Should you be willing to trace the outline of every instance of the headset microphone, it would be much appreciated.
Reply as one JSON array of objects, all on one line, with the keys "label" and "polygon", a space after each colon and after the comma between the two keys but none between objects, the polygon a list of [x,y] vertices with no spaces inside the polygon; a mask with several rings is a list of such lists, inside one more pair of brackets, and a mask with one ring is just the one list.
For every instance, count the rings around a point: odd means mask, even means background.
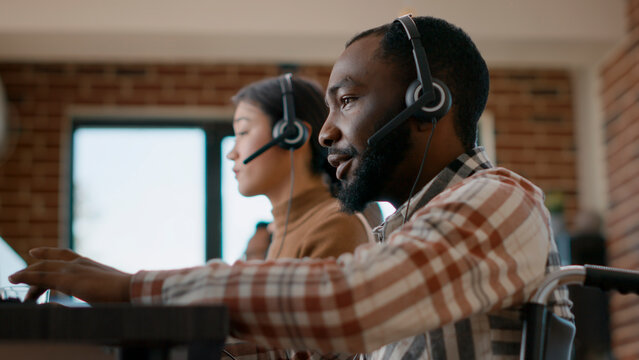
[{"label": "headset microphone", "polygon": [[405,95],[406,108],[397,115],[369,138],[367,142],[369,146],[374,146],[383,138],[409,118],[416,117],[421,120],[434,123],[448,112],[452,104],[452,96],[447,86],[441,81],[431,77],[425,50],[421,41],[421,36],[410,14],[407,14],[396,19],[403,27],[412,45],[412,51],[416,67],[417,79],[410,84]]},{"label": "headset microphone", "polygon": [[283,132],[283,133],[278,136],[274,138],[262,147],[246,158],[242,163],[246,164],[254,159],[273,146],[283,141],[288,138],[293,138],[297,136],[299,131],[294,127],[290,127]]},{"label": "headset microphone", "polygon": [[283,107],[283,118],[277,121],[273,128],[273,139],[252,154],[242,162],[246,164],[254,159],[276,144],[285,149],[296,149],[302,146],[308,138],[308,131],[300,119],[296,118],[292,80],[292,73],[283,74],[279,79],[280,87],[282,95]]}]

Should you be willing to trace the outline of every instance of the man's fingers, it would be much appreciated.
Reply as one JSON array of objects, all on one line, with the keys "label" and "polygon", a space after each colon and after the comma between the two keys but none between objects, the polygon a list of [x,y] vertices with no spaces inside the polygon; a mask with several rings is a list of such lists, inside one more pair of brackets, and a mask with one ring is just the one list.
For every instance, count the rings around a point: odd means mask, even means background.
[{"label": "man's fingers", "polygon": [[[115,302],[126,302],[130,300],[129,288],[131,275],[95,262],[87,258],[81,257],[74,253],[55,249],[38,249],[34,252],[43,259],[11,275],[8,279],[13,283],[25,283],[40,289],[54,289],[68,295],[75,296],[86,301]],[[33,289],[31,297],[36,297],[42,290]],[[51,259],[51,257],[61,257],[67,256],[67,260]]]},{"label": "man's fingers", "polygon": [[70,261],[78,258],[81,256],[76,253],[68,249],[55,248],[51,247],[39,247],[39,248],[30,249],[29,253],[33,258],[38,259],[44,259],[57,260]]},{"label": "man's fingers", "polygon": [[14,284],[25,283],[34,286],[40,287],[44,287],[45,283],[49,280],[52,273],[45,271],[28,268],[12,274],[9,278],[10,282]]},{"label": "man's fingers", "polygon": [[24,300],[25,302],[29,302],[29,301],[33,302],[37,301],[38,298],[48,290],[45,288],[38,287],[34,286],[30,286]]},{"label": "man's fingers", "polygon": [[[75,295],[69,292],[70,286],[68,285],[78,281],[77,276],[65,275],[54,269],[53,270],[35,269],[29,267],[10,276],[9,279],[13,284],[22,283],[30,284],[30,288],[25,299],[31,300],[35,300],[48,289],[54,289],[68,295]],[[46,262],[45,265],[51,262]]]},{"label": "man's fingers", "polygon": [[[68,263],[64,261],[50,260],[44,260],[28,266],[28,267],[9,276],[9,281],[15,284],[20,283],[26,283],[32,285],[40,285],[46,275],[58,274],[63,272]],[[37,283],[33,281],[39,281]]]}]

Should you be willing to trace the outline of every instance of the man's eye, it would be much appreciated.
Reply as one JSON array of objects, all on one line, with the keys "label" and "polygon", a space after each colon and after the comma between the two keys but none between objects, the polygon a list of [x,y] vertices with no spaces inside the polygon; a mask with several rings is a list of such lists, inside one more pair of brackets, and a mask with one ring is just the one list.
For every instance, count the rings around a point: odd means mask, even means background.
[{"label": "man's eye", "polygon": [[341,100],[342,106],[345,106],[350,104],[357,99],[354,97],[342,97]]},{"label": "man's eye", "polygon": [[236,132],[236,136],[243,136],[249,133],[247,132],[249,131],[239,131],[241,132]]}]

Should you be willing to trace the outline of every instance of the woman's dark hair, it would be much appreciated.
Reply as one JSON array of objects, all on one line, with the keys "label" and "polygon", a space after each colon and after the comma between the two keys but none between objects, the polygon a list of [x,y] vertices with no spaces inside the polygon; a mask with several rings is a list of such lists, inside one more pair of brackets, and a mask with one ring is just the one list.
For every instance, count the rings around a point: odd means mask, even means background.
[{"label": "woman's dark hair", "polygon": [[[311,126],[309,141],[311,146],[312,156],[310,167],[312,172],[319,175],[327,174],[330,179],[330,186],[338,182],[335,173],[336,169],[327,162],[327,149],[319,145],[318,135],[328,115],[328,110],[325,104],[322,88],[314,82],[294,76],[292,80],[292,84],[296,117],[300,120],[307,122]],[[278,77],[265,79],[245,86],[231,99],[236,106],[243,100],[259,107],[270,118],[272,126],[283,117],[283,111],[282,94]]]},{"label": "woman's dark hair", "polygon": [[[489,88],[489,74],[487,66],[483,58],[469,36],[461,29],[443,20],[430,17],[414,17],[427,57],[432,76],[441,80],[449,87],[452,95],[452,112],[454,116],[454,124],[456,133],[465,148],[469,150],[475,146],[477,135],[477,123],[486,105]],[[381,36],[377,57],[396,67],[399,81],[406,83],[406,87],[417,77],[412,52],[412,46],[402,25],[398,22],[394,22],[364,31],[351,39],[346,45],[346,48],[358,40],[370,36]]]}]

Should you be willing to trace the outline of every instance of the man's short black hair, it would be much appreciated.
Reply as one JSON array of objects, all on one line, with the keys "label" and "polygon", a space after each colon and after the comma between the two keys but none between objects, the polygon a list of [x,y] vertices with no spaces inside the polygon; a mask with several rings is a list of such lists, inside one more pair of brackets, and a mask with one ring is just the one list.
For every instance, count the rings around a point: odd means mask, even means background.
[{"label": "man's short black hair", "polygon": [[[476,145],[477,133],[477,123],[485,107],[489,89],[489,73],[485,62],[475,45],[467,34],[459,28],[443,20],[430,17],[413,17],[422,38],[432,76],[444,82],[450,89],[453,101],[452,108],[455,130],[465,149],[469,150]],[[393,64],[398,74],[398,81],[405,83],[407,87],[417,77],[412,52],[412,46],[403,27],[398,21],[361,32],[353,38],[346,44],[346,48],[358,40],[370,36],[381,36],[380,45],[377,55],[383,60]]]}]

